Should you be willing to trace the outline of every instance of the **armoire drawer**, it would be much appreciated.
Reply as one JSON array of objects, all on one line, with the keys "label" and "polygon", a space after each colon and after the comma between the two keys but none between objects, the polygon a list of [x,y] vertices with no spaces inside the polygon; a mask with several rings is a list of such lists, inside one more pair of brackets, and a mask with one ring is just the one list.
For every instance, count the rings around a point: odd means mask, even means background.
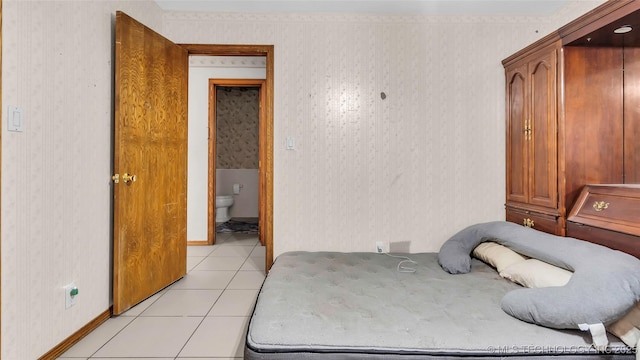
[{"label": "armoire drawer", "polygon": [[564,234],[564,224],[559,217],[515,208],[507,207],[506,210],[506,221],[533,228],[534,229],[548,233],[563,236]]},{"label": "armoire drawer", "polygon": [[585,185],[578,198],[568,217],[568,221],[619,232],[637,236],[640,236],[640,185],[624,184],[625,185],[609,184],[604,185]]},{"label": "armoire drawer", "polygon": [[573,222],[568,220],[567,225],[567,236],[570,237],[584,240],[608,247],[621,250],[640,258],[640,237],[628,234]]}]

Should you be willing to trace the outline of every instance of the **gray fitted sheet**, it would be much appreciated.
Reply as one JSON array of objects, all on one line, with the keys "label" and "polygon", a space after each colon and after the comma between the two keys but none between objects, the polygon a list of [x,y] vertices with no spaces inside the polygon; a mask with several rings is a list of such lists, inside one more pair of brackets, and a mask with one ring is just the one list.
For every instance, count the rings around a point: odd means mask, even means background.
[{"label": "gray fitted sheet", "polygon": [[245,359],[253,360],[280,359],[419,359],[468,357],[493,358],[522,355],[527,358],[563,355],[567,358],[635,358],[634,354],[613,335],[609,335],[610,345],[605,353],[599,353],[590,346],[590,334],[574,330],[557,330],[523,322],[503,312],[499,303],[505,293],[520,286],[500,277],[494,269],[477,260],[472,259],[472,271],[466,274],[450,275],[438,266],[436,253],[408,254],[417,264],[403,264],[415,268],[415,273],[398,273],[397,266],[401,259],[374,253],[291,252],[279,255],[270,271],[259,294],[246,337]]}]

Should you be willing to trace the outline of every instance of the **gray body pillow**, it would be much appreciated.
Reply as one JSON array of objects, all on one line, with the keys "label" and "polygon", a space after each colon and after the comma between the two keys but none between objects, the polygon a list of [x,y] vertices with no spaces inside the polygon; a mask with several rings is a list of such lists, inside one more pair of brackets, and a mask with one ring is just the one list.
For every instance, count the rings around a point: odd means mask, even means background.
[{"label": "gray body pillow", "polygon": [[443,244],[438,255],[439,264],[446,271],[452,274],[468,273],[471,269],[470,254],[479,243],[486,241],[494,241],[522,254],[574,272],[570,280],[565,286],[540,288],[524,288],[511,291],[502,298],[501,307],[507,313],[521,320],[557,329],[576,328],[585,330],[584,325],[601,324],[608,324],[620,318],[640,300],[640,260],[626,253],[577,239],[552,235],[508,222],[500,221],[474,225],[463,229]]}]

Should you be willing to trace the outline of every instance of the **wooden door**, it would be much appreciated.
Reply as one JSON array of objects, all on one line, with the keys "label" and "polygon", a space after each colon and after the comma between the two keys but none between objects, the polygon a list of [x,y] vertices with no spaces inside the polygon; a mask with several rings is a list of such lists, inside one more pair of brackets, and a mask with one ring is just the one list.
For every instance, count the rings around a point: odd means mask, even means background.
[{"label": "wooden door", "polygon": [[529,128],[528,145],[530,150],[529,159],[529,202],[533,205],[554,209],[558,208],[557,181],[557,134],[556,67],[556,48],[543,51],[540,55],[529,62],[530,80],[530,119],[528,124]]},{"label": "wooden door", "polygon": [[507,182],[506,197],[507,205],[519,207],[523,205],[530,210],[557,210],[558,204],[557,100],[557,50],[555,45],[541,50],[506,68],[507,134]]},{"label": "wooden door", "polygon": [[119,175],[119,182],[114,185],[114,239],[113,312],[118,315],[185,275],[186,269],[187,111],[188,53],[181,47],[174,44],[122,12],[116,12],[115,72],[115,117],[114,172]]},{"label": "wooden door", "polygon": [[506,154],[507,176],[506,197],[507,203],[515,202],[522,203],[526,203],[528,198],[528,149],[525,145],[525,140],[528,135],[525,130],[527,119],[527,80],[527,67],[525,62],[524,64],[507,69],[506,73],[507,81],[506,96],[507,106],[507,147]]}]

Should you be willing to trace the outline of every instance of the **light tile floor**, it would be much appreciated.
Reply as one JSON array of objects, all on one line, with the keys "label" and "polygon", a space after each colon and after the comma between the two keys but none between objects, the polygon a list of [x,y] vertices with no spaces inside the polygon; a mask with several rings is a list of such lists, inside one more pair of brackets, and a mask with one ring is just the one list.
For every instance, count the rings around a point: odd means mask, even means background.
[{"label": "light tile floor", "polygon": [[265,277],[265,248],[261,246],[256,235],[226,233],[217,235],[217,244],[212,246],[187,246],[187,275],[180,280],[121,315],[108,320],[63,354],[59,359],[182,359],[242,359],[247,325],[260,287]]}]

